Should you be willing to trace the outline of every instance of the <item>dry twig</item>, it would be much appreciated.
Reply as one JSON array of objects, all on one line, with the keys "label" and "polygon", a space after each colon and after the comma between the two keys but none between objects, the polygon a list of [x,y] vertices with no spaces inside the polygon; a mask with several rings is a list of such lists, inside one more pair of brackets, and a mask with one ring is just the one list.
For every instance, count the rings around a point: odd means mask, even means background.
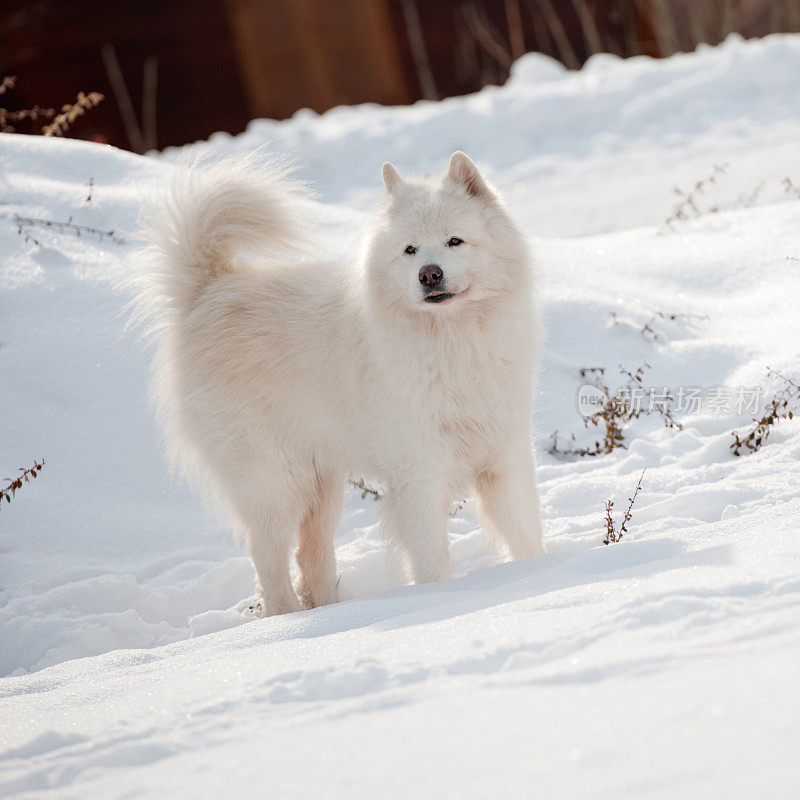
[{"label": "dry twig", "polygon": [[782,184],[785,189],[785,193],[793,195],[800,200],[800,186],[794,184],[791,178],[788,176],[783,179]]},{"label": "dry twig", "polygon": [[734,431],[730,432],[734,440],[730,447],[735,456],[743,455],[746,451],[754,452],[758,451],[768,437],[774,424],[781,420],[793,420],[794,412],[800,405],[800,386],[777,370],[768,369],[768,376],[778,378],[784,382],[783,388],[766,404],[764,412],[759,419],[753,418],[751,427],[741,435]]},{"label": "dry twig", "polygon": [[61,112],[52,121],[49,125],[45,126],[42,130],[43,135],[47,137],[52,136],[63,136],[68,129],[79,117],[83,115],[89,110],[97,106],[104,98],[103,94],[96,92],[91,92],[87,95],[82,92],[79,92],[75,103],[63,105]]},{"label": "dry twig", "polygon": [[[348,479],[348,484],[353,488],[361,492],[361,498],[364,499],[370,494],[376,501],[383,499],[383,495],[376,489],[367,485],[363,477],[356,481],[352,479]],[[451,517],[456,515],[464,506],[467,500],[463,499],[459,499],[454,504],[450,514]]]},{"label": "dry twig", "polygon": [[[27,119],[35,122],[41,119],[51,119],[56,112],[50,108],[44,108],[36,105],[31,108],[13,111],[0,107],[0,132],[7,133],[13,133],[16,129],[16,124]],[[4,94],[10,89],[14,88],[16,81],[16,76],[7,76],[0,80],[0,95]]]},{"label": "dry twig", "polygon": [[[567,448],[560,445],[558,431],[554,432],[548,453],[560,457],[569,456],[592,457],[610,453],[617,449],[626,449],[625,435],[628,425],[635,419],[655,413],[662,417],[665,427],[682,429],[682,425],[672,415],[670,405],[672,398],[667,391],[659,402],[654,402],[652,392],[647,406],[641,406],[632,401],[637,391],[643,391],[643,377],[650,364],[645,362],[633,372],[619,365],[620,372],[628,378],[627,383],[613,393],[603,381],[604,368],[596,367],[580,369],[582,378],[592,373],[595,377],[594,384],[603,395],[602,407],[593,415],[584,417],[584,425],[587,429],[590,425],[603,429],[602,439],[596,440],[592,446],[579,448],[574,446]],[[572,433],[569,440],[574,443],[577,439]]]},{"label": "dry twig", "polygon": [[38,472],[40,472],[45,463],[44,458],[40,462],[34,461],[33,467],[25,468],[19,468],[20,475],[14,479],[8,478],[3,478],[8,484],[0,490],[0,507],[2,507],[1,501],[4,499],[10,503],[16,492],[22,485],[37,477]]},{"label": "dry twig", "polygon": [[69,232],[79,237],[83,234],[96,235],[99,240],[108,239],[118,244],[122,244],[126,241],[112,230],[106,231],[92,227],[78,224],[72,222],[72,216],[65,222],[39,218],[25,217],[15,213],[11,218],[17,226],[17,234],[24,235],[27,241],[31,241],[38,245],[42,244],[31,235],[30,229],[35,227],[47,229],[54,229],[60,232]]},{"label": "dry twig", "polygon": [[728,162],[720,165],[714,165],[712,172],[704,178],[696,182],[692,189],[687,192],[676,186],[672,191],[681,198],[675,205],[659,230],[660,235],[673,229],[676,223],[701,216],[704,212],[698,206],[699,199],[703,194],[707,186],[715,184],[719,176],[727,173],[729,166]]},{"label": "dry twig", "polygon": [[614,504],[612,500],[608,500],[605,504],[606,535],[602,542],[606,545],[621,541],[623,537],[629,531],[627,526],[631,519],[632,515],[632,509],[639,492],[642,487],[642,482],[646,469],[644,469],[633,494],[629,499],[629,504],[625,513],[624,518],[619,530],[616,529],[613,519],[612,512]]},{"label": "dry twig", "polygon": [[[687,323],[692,322],[700,322],[708,319],[707,315],[701,315],[688,313],[676,312],[671,313],[656,311],[647,322],[642,325],[639,332],[645,340],[655,343],[662,340],[662,334],[653,327],[657,320],[668,321],[673,322],[682,321]],[[612,324],[619,326],[623,325],[623,320],[620,319],[616,313],[612,311],[609,314]]]}]

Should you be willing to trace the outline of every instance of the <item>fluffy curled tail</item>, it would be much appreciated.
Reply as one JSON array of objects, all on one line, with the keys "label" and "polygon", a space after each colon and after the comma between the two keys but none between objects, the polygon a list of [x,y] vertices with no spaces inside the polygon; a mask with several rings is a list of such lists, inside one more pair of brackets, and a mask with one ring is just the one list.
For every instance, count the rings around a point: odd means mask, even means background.
[{"label": "fluffy curled tail", "polygon": [[166,192],[149,204],[142,223],[142,233],[150,246],[141,258],[138,273],[140,301],[145,300],[146,314],[152,318],[157,311],[182,314],[190,311],[203,289],[220,275],[237,270],[237,255],[241,250],[271,256],[301,251],[303,247],[302,227],[295,205],[297,186],[286,178],[287,169],[274,163],[266,165],[255,156],[236,156],[208,166],[178,167]]}]

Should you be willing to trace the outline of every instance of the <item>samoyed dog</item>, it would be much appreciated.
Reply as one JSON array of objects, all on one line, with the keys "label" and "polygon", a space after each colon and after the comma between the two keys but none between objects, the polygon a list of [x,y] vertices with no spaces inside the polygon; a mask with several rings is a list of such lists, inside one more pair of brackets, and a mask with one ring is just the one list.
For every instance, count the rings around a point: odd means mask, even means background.
[{"label": "samoyed dog", "polygon": [[[365,476],[386,488],[382,508],[384,528],[412,583],[450,579],[447,517],[452,500],[475,492],[485,529],[508,558],[516,559],[542,553],[539,510],[530,437],[534,369],[539,336],[531,263],[526,241],[499,198],[466,154],[455,152],[443,177],[433,182],[403,178],[392,164],[383,164],[384,202],[359,256],[340,266],[308,258],[309,229],[298,202],[296,188],[277,167],[258,168],[252,157],[238,157],[207,168],[179,169],[166,197],[153,208],[143,227],[151,245],[142,259],[140,309],[150,320],[158,343],[153,381],[172,454],[203,488],[223,503],[243,537],[255,569],[261,611],[269,616],[332,603],[338,599],[334,541],[348,476]],[[291,583],[290,556],[295,544],[299,579]]]}]

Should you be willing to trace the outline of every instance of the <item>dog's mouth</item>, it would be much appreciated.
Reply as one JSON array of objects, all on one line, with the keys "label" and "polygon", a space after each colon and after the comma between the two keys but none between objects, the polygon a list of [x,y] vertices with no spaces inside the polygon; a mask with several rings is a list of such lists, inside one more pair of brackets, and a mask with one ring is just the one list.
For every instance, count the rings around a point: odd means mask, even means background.
[{"label": "dog's mouth", "polygon": [[440,303],[450,299],[456,296],[452,293],[446,292],[433,292],[425,296],[424,301],[430,303]]},{"label": "dog's mouth", "polygon": [[425,303],[442,303],[463,295],[469,290],[467,289],[456,293],[440,291],[435,291],[429,292],[424,298]]}]

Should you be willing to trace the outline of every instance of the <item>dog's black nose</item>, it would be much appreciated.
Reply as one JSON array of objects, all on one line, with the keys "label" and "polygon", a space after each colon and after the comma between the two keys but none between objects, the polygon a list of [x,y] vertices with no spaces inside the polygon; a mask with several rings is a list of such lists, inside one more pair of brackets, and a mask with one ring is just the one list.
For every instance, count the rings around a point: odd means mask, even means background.
[{"label": "dog's black nose", "polygon": [[432,288],[439,285],[443,279],[443,271],[438,265],[430,264],[421,268],[419,272],[419,280],[422,285],[428,288]]}]

